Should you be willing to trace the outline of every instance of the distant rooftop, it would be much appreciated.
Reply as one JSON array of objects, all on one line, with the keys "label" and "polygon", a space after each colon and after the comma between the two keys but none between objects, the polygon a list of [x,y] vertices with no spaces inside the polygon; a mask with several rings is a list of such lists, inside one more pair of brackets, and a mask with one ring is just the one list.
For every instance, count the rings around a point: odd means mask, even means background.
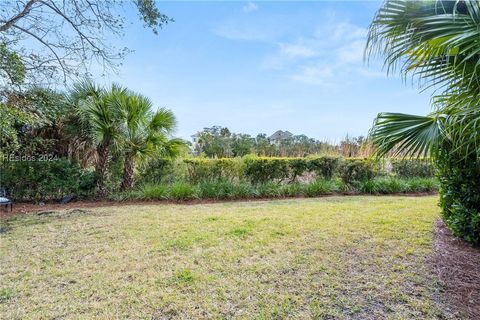
[{"label": "distant rooftop", "polygon": [[273,140],[281,140],[289,138],[293,136],[293,135],[291,132],[287,131],[278,130],[269,137],[268,138],[268,139]]}]

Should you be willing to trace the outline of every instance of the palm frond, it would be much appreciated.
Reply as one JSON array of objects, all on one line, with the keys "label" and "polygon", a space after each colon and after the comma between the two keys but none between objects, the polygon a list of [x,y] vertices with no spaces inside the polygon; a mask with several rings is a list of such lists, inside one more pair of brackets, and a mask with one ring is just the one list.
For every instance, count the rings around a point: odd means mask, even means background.
[{"label": "palm frond", "polygon": [[376,155],[382,157],[391,152],[395,155],[403,154],[404,156],[427,157],[435,153],[445,138],[444,133],[444,126],[445,116],[433,114],[429,116],[420,116],[397,113],[381,113],[376,117],[373,127],[370,132],[369,137],[376,148]]}]

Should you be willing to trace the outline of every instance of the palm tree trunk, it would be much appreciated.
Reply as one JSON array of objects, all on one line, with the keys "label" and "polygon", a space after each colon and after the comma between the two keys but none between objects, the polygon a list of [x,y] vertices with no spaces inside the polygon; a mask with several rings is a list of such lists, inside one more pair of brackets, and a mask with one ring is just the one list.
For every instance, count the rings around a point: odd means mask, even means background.
[{"label": "palm tree trunk", "polygon": [[98,157],[96,165],[97,179],[97,187],[99,191],[99,196],[103,197],[107,195],[107,189],[105,183],[108,167],[109,155],[109,151],[110,151],[108,146],[99,146],[97,149]]},{"label": "palm tree trunk", "polygon": [[125,155],[123,178],[121,189],[124,191],[133,188],[134,184],[134,172],[135,160],[133,155],[129,154]]}]

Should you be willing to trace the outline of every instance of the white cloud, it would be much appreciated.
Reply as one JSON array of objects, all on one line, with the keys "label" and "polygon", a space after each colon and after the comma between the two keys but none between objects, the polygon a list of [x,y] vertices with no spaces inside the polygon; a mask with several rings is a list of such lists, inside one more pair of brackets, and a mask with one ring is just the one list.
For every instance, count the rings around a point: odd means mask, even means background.
[{"label": "white cloud", "polygon": [[324,87],[332,87],[335,85],[334,80],[335,73],[332,67],[321,65],[315,66],[311,65],[309,66],[305,66],[301,68],[301,71],[291,75],[288,77],[292,80],[308,84],[314,85],[318,85]]},{"label": "white cloud", "polygon": [[365,42],[362,38],[362,40],[356,40],[338,48],[337,51],[337,58],[339,63],[346,64],[354,64],[359,63],[359,64],[363,63],[363,55],[365,46]]},{"label": "white cloud", "polygon": [[[224,22],[213,31],[222,37],[234,40],[256,41],[265,44],[266,53],[260,66],[267,70],[273,70],[280,76],[296,82],[327,88],[339,87],[360,82],[366,79],[381,78],[381,72],[375,72],[364,65],[363,54],[368,30],[364,27],[352,23],[348,21],[340,20],[333,15],[328,16],[323,22],[312,28],[302,30],[302,34],[292,32],[293,29],[288,27],[288,17],[283,17],[271,15],[258,17],[253,15],[239,19],[231,19]],[[249,6],[250,1],[245,7]]]},{"label": "white cloud", "polygon": [[249,13],[255,11],[257,11],[259,7],[258,6],[258,5],[250,1],[248,3],[243,6],[243,12],[245,13]]},{"label": "white cloud", "polygon": [[276,16],[260,17],[253,15],[243,15],[224,20],[215,25],[212,29],[213,33],[220,37],[232,40],[257,41],[268,43],[273,43],[278,41],[288,30],[288,25],[280,22],[286,19],[282,16]]},{"label": "white cloud", "polygon": [[[296,55],[297,60],[288,68],[284,65],[289,73],[288,78],[295,81],[327,88],[331,88],[349,85],[362,78],[378,78],[380,74],[371,72],[364,66],[363,59],[363,55],[366,39],[367,29],[347,22],[338,22],[330,21],[330,22],[317,27],[312,36],[301,39],[302,48],[299,52],[304,52],[304,55]],[[279,50],[278,56],[285,55],[285,50]],[[299,42],[291,44],[295,49]]]},{"label": "white cloud", "polygon": [[321,26],[316,29],[315,33],[315,37],[320,38],[328,38],[335,41],[346,41],[354,39],[362,38],[366,38],[367,33],[367,29],[347,22],[341,22],[339,23],[332,23],[325,26]]},{"label": "white cloud", "polygon": [[313,57],[317,55],[317,52],[312,48],[305,45],[299,44],[279,43],[281,53],[287,56],[295,58],[298,57]]}]

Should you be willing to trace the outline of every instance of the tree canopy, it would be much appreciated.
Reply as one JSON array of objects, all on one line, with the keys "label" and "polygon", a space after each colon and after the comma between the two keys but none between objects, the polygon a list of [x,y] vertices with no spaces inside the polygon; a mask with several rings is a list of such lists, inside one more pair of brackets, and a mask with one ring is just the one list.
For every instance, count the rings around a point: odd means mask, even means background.
[{"label": "tree canopy", "polygon": [[80,0],[6,0],[0,2],[0,73],[3,86],[18,86],[33,83],[37,86],[55,83],[65,83],[70,79],[77,80],[91,75],[91,68],[98,63],[103,71],[115,70],[124,56],[129,52],[129,48],[115,48],[109,40],[113,36],[122,36],[126,21],[125,10],[136,9],[141,21],[156,34],[160,29],[173,20],[161,12],[153,0]]}]

